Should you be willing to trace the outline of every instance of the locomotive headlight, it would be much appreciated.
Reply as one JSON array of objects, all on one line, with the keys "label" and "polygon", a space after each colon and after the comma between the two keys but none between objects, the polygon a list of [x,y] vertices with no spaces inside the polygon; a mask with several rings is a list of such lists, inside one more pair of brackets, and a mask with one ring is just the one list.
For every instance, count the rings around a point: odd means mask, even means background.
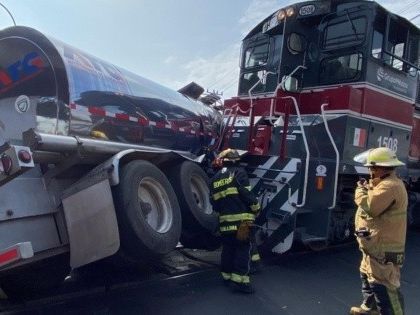
[{"label": "locomotive headlight", "polygon": [[286,14],[288,17],[292,17],[290,16],[294,15],[295,12],[293,7],[290,7],[286,9]]},{"label": "locomotive headlight", "polygon": [[286,12],[284,10],[280,10],[279,12],[278,10],[277,17],[278,22],[281,22],[286,16]]}]

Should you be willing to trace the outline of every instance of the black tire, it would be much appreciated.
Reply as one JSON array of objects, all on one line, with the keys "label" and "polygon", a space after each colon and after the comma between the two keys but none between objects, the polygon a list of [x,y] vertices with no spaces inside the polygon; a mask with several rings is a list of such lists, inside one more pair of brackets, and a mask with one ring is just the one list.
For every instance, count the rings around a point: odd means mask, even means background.
[{"label": "black tire", "polygon": [[183,225],[181,238],[181,242],[184,246],[189,248],[212,249],[219,247],[220,243],[219,238],[215,237],[214,234],[218,227],[218,218],[216,214],[212,209],[209,199],[209,179],[206,173],[195,163],[189,161],[185,161],[170,170],[168,176],[177,196],[181,210]]},{"label": "black tire", "polygon": [[175,248],[179,240],[181,232],[181,216],[178,202],[174,191],[165,175],[154,165],[148,161],[138,160],[130,162],[122,167],[120,175],[120,184],[114,189],[115,205],[117,209],[117,213],[121,242],[121,249],[124,254],[135,260],[142,261],[154,259],[160,256],[168,253]]},{"label": "black tire", "polygon": [[0,286],[10,300],[22,300],[29,297],[40,296],[44,294],[51,294],[52,290],[56,289],[63,283],[66,276],[70,274],[69,257],[68,253],[63,255],[56,256],[28,265],[15,268],[9,272],[6,271],[0,278]]}]

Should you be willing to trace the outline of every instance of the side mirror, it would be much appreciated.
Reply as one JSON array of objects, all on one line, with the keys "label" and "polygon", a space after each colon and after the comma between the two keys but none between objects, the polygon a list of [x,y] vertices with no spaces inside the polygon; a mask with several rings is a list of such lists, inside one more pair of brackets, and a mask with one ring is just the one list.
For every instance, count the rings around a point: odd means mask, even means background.
[{"label": "side mirror", "polygon": [[292,92],[298,92],[298,80],[295,78],[291,76],[284,76],[282,82],[283,80],[283,86],[282,86],[285,91]]}]

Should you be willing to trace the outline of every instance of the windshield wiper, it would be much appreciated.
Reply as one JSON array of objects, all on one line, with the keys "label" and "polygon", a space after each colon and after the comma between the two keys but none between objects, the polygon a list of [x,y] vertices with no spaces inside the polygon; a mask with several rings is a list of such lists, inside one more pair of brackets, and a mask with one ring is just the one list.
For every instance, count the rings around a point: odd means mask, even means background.
[{"label": "windshield wiper", "polygon": [[346,14],[347,18],[350,23],[355,36],[356,36],[356,40],[358,40],[359,39],[357,33],[357,31],[354,24],[349,15],[348,10],[346,10]]}]

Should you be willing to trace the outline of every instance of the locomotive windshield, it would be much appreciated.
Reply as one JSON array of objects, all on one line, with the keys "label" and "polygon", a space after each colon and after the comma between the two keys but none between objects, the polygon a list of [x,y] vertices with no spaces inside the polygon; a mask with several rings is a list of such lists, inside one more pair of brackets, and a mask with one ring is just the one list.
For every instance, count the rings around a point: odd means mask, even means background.
[{"label": "locomotive windshield", "polygon": [[[240,80],[240,94],[245,94],[264,76],[266,76],[266,71],[270,71],[274,73],[279,65],[283,36],[280,34],[273,36],[258,34],[244,41],[241,68],[243,69]],[[277,85],[277,77],[274,75],[268,75],[265,84],[260,84],[255,87],[253,91],[258,93],[265,92],[273,92]]]},{"label": "locomotive windshield", "polygon": [[354,81],[360,79],[361,75],[363,55],[360,51],[355,51],[351,53],[340,53],[341,49],[357,47],[358,45],[362,45],[365,41],[367,30],[367,23],[368,17],[365,15],[363,10],[353,9],[354,10],[344,9],[346,10],[327,16],[324,20],[321,25],[322,30],[320,44],[322,50],[326,52],[331,52],[332,56],[328,56],[323,59],[320,64],[319,79],[319,83],[324,84],[350,81]]},{"label": "locomotive windshield", "polygon": [[359,10],[354,13],[349,12],[349,10],[345,10],[345,11],[331,15],[324,22],[324,27],[321,45],[324,50],[334,49],[338,49],[355,46],[364,42],[366,36],[367,26],[367,16],[360,11]]},{"label": "locomotive windshield", "polygon": [[262,65],[265,65],[267,62],[269,50],[269,44],[267,40],[263,40],[262,42],[254,45],[251,45],[246,49],[244,59],[245,57],[245,61],[244,68],[248,69],[254,67]]}]

